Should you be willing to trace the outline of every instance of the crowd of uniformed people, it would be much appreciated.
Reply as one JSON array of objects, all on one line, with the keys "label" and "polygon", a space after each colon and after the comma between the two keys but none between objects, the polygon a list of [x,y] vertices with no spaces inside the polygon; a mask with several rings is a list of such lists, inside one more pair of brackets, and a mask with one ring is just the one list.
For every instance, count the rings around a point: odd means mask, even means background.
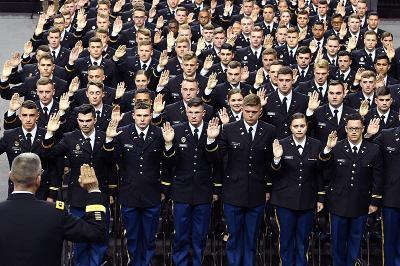
[{"label": "crowd of uniformed people", "polygon": [[[86,217],[90,211],[103,212],[95,218],[104,219],[107,229],[102,241],[86,242],[88,237],[75,236],[71,256],[73,265],[102,265],[110,260],[109,244],[112,238],[120,238],[128,256],[121,264],[151,266],[158,247],[156,239],[164,233],[164,257],[175,265],[203,265],[206,247],[211,233],[224,244],[220,251],[227,265],[272,264],[258,256],[266,252],[267,246],[260,244],[260,236],[275,225],[279,232],[274,246],[283,266],[308,265],[310,250],[315,249],[315,231],[318,226],[320,239],[330,243],[329,253],[334,266],[361,265],[366,241],[374,236],[382,246],[373,246],[382,257],[381,266],[400,266],[400,124],[399,120],[400,94],[400,49],[395,49],[392,34],[380,28],[379,14],[364,0],[131,0],[70,0],[46,3],[32,36],[20,52],[13,53],[3,65],[0,81],[0,97],[10,101],[4,116],[4,134],[0,141],[0,153],[6,153],[11,167],[14,158],[29,151],[40,156],[43,171],[35,195],[36,199],[55,203],[56,209],[67,210],[73,217]],[[99,203],[106,208],[88,208],[86,203],[94,197],[80,183],[83,165],[89,165],[98,179]],[[38,255],[33,248],[23,251],[31,262],[11,265],[33,265]],[[9,183],[10,200],[15,199],[17,185],[12,174]],[[46,221],[46,213],[39,211]]]}]

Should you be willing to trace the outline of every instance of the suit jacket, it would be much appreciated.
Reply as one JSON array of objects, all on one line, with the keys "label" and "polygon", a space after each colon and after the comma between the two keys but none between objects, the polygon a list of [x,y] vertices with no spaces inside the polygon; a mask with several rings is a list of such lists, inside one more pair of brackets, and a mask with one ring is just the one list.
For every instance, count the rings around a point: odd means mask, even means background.
[{"label": "suit jacket", "polygon": [[268,28],[264,21],[263,21],[256,23],[255,26],[258,26],[262,28],[264,33],[264,37],[265,36],[269,34],[272,36],[274,36],[276,32],[278,27],[278,23],[275,23],[274,21],[272,28],[270,27]]},{"label": "suit jacket", "polygon": [[[169,80],[169,81],[164,89],[164,100],[168,103],[176,103],[174,102],[182,101],[181,86],[182,81],[183,82],[184,78],[183,74],[179,74],[173,78]],[[207,86],[208,80],[207,78],[197,73],[195,78],[198,82],[199,96],[201,98],[204,93],[204,91]]]},{"label": "suit jacket", "polygon": [[[98,193],[90,193],[90,197],[85,204],[90,208],[82,218],[78,218],[69,213],[63,202],[57,202],[53,204],[39,200],[29,193],[11,194],[6,201],[0,202],[0,214],[8,219],[2,219],[0,223],[1,227],[0,231],[2,236],[0,243],[3,249],[0,254],[0,258],[4,265],[21,265],[46,266],[61,265],[63,246],[64,239],[75,242],[96,242],[105,240],[106,233],[105,210],[103,206],[99,205]],[[24,254],[22,257],[17,254]]]},{"label": "suit jacket", "polygon": [[[381,120],[380,123],[379,131],[378,133],[382,131],[384,129],[394,128],[400,126],[399,115],[399,113],[393,110],[389,110],[389,113],[385,115],[387,118],[386,122],[385,122]],[[364,119],[366,127],[368,126],[370,121],[375,118],[380,118],[380,117],[377,111],[377,108],[373,108],[368,111],[368,112]]]},{"label": "suit jacket", "polygon": [[[40,74],[39,70],[37,66],[37,62],[32,64],[25,64],[20,71],[16,71],[12,73],[9,77],[10,83],[13,84],[17,84],[23,82],[28,78],[34,76],[39,76]],[[66,71],[64,67],[61,67],[57,65],[56,64],[54,70],[53,74],[57,77],[65,81],[69,81],[71,78],[67,71]]]},{"label": "suit jacket", "polygon": [[[375,71],[374,64],[374,60],[369,56],[365,50],[366,49],[361,49],[353,51],[352,52],[352,67],[351,65],[352,70],[356,72],[359,68],[363,68],[366,70],[368,70]],[[378,50],[375,50],[375,59],[378,55],[376,52]]]},{"label": "suit jacket", "polygon": [[353,218],[368,214],[368,209],[369,205],[379,206],[382,198],[383,172],[383,163],[381,150],[378,145],[363,140],[358,153],[354,156],[348,140],[346,139],[338,142],[331,152],[327,154],[320,153],[320,157],[324,162],[323,166],[330,170],[328,192],[328,207],[331,213],[344,217]]},{"label": "suit jacket", "polygon": [[332,80],[338,80],[345,84],[347,84],[347,88],[351,91],[354,91],[353,85],[356,73],[355,71],[351,70],[347,76],[348,77],[341,76],[341,74],[340,69],[336,69],[338,70],[331,72],[330,75],[329,79]]},{"label": "suit jacket", "polygon": [[[115,180],[111,182],[111,174],[109,169],[112,167],[112,153],[104,149],[105,133],[97,130],[95,132],[95,138],[94,147],[92,148],[90,143],[85,138],[80,129],[77,129],[71,132],[65,133],[61,141],[55,144],[53,138],[43,140],[43,146],[52,146],[50,154],[50,157],[56,159],[66,157],[69,162],[69,166],[71,170],[68,182],[68,193],[67,200],[70,205],[74,207],[83,207],[89,196],[86,190],[81,187],[78,180],[80,175],[80,167],[84,164],[88,164],[94,168],[99,183],[99,187],[102,193],[102,205],[108,205],[108,188],[109,184],[116,184]],[[62,177],[58,175],[57,187],[61,187],[62,181]]]},{"label": "suit jacket", "polygon": [[182,72],[181,65],[177,57],[172,57],[174,58],[169,59],[167,64],[164,69],[170,71],[170,78],[171,78],[183,73]]},{"label": "suit jacket", "polygon": [[343,105],[342,113],[340,119],[339,124],[333,120],[334,115],[331,111],[328,104],[324,104],[316,109],[312,117],[309,118],[310,123],[308,132],[312,137],[317,139],[321,141],[322,143],[326,143],[328,135],[333,131],[336,130],[339,141],[340,140],[345,139],[347,135],[345,131],[345,123],[346,125],[345,119],[348,115],[356,113],[356,110],[346,105]]},{"label": "suit jacket", "polygon": [[319,87],[321,87],[316,84],[314,79],[311,80],[303,82],[300,82],[294,91],[300,93],[304,95],[308,95],[308,93],[311,93],[315,91],[319,93],[319,99],[321,100],[321,104],[324,104],[328,102],[327,96],[328,94],[328,87],[326,90],[324,96],[319,89]]},{"label": "suit jacket", "polygon": [[278,59],[288,65],[292,66],[296,64],[297,64],[296,57],[295,53],[294,52],[292,58],[289,53],[289,49],[287,45],[277,46],[276,48]]},{"label": "suit jacket", "polygon": [[265,204],[265,195],[270,182],[269,168],[272,158],[272,143],[275,137],[276,127],[259,120],[256,129],[254,138],[251,143],[243,120],[235,122],[231,123],[224,126],[218,140],[207,146],[207,151],[215,156],[215,160],[223,163],[223,178],[222,196],[223,202],[236,206],[250,208]]},{"label": "suit jacket", "polygon": [[235,56],[236,61],[241,62],[243,66],[247,66],[250,73],[251,72],[256,71],[260,68],[262,67],[262,51],[263,53],[264,49],[263,47],[258,53],[260,53],[256,56],[253,52],[250,47],[245,47],[236,51]]},{"label": "suit jacket", "polygon": [[[185,104],[184,106],[183,100],[170,104],[166,106],[164,111],[160,118],[164,122],[168,121],[169,122],[173,125],[188,121],[188,119],[186,113]],[[212,106],[205,104],[204,107],[206,113],[204,117],[204,121],[207,122],[211,120],[214,114]],[[157,123],[158,124],[161,122]]]},{"label": "suit jacket", "polygon": [[[104,49],[102,53],[103,58],[108,59],[112,59],[113,56],[116,50],[110,46],[108,45],[105,51]],[[88,49],[84,49],[80,55],[79,56],[80,58],[90,56]]]},{"label": "suit jacket", "polygon": [[210,203],[212,200],[212,195],[215,194],[214,190],[221,186],[221,182],[216,180],[212,170],[213,162],[209,154],[206,150],[207,134],[207,124],[203,123],[202,132],[199,132],[200,137],[197,143],[189,126],[189,122],[173,125],[175,134],[172,148],[165,152],[166,160],[167,164],[171,170],[171,198],[178,203],[185,203],[194,205]]},{"label": "suit jacket", "polygon": [[[101,117],[97,119],[95,126],[96,130],[103,131],[104,133],[107,129],[108,125],[111,120],[112,108],[112,107],[113,106],[107,105],[103,103],[103,107],[100,116]],[[75,129],[79,128],[77,121],[78,113],[78,107],[77,107],[72,111],[71,116],[68,120],[68,122],[65,130],[68,132],[74,131]]]},{"label": "suit jacket", "polygon": [[[296,81],[297,85],[302,82],[306,82],[312,80],[314,77],[313,65],[309,65],[307,72],[304,70],[300,69],[297,64],[295,64],[291,66],[293,67],[291,68],[299,70],[298,71],[298,75],[299,75]],[[304,75],[302,75],[302,72],[304,71]]]},{"label": "suit jacket", "polygon": [[163,160],[164,141],[162,134],[161,129],[153,125],[150,125],[146,136],[144,142],[140,140],[134,124],[121,127],[122,134],[115,137],[113,141],[105,144],[105,148],[109,150],[115,147],[114,153],[119,167],[120,184],[119,185],[119,198],[121,206],[147,208],[159,205],[161,200],[161,182],[164,182],[165,175],[160,173],[162,169],[160,165]]},{"label": "suit jacket", "polygon": [[295,210],[305,210],[315,208],[317,201],[324,202],[324,198],[325,192],[323,184],[323,179],[321,174],[322,170],[318,156],[322,148],[321,142],[307,136],[305,144],[301,155],[299,152],[291,135],[279,141],[283,148],[283,156],[277,165],[272,161],[272,168],[273,172],[271,196],[271,203],[277,206]]},{"label": "suit jacket", "polygon": [[[133,90],[136,88],[135,83],[134,81],[136,72],[142,68],[139,57],[135,57],[129,56],[125,58],[121,58],[117,63],[117,67],[125,83],[127,90]],[[157,68],[158,62],[154,57],[149,59],[151,60],[150,61],[146,63],[147,67],[145,70],[149,77],[150,77],[150,73],[153,72],[154,68]]]},{"label": "suit jacket", "polygon": [[400,208],[400,198],[398,197],[400,186],[400,179],[399,172],[400,158],[399,154],[400,150],[399,141],[400,131],[400,127],[394,127],[396,128],[383,129],[379,135],[373,141],[380,146],[383,157],[383,166],[385,177],[383,181],[383,200],[382,205],[386,207],[396,208]]},{"label": "suit jacket", "polygon": [[250,40],[250,35],[248,38],[244,38],[246,37],[242,34],[239,34],[239,35],[236,40],[235,43],[236,50],[237,49],[239,49],[248,47],[250,45],[249,38]]},{"label": "suit jacket", "polygon": [[[73,99],[72,106],[77,107],[83,104],[89,104],[89,100],[87,96],[86,95],[87,88],[81,88],[74,93]],[[104,96],[102,100],[103,103],[107,105],[113,105],[113,104],[115,97],[115,89],[108,86],[104,86]]]},{"label": "suit jacket", "polygon": [[268,99],[268,103],[264,106],[263,111],[263,115],[261,119],[275,126],[276,128],[276,135],[278,139],[280,139],[289,136],[291,133],[289,128],[290,124],[291,116],[295,113],[299,112],[301,113],[305,113],[308,105],[308,97],[296,92],[292,92],[292,97],[288,112],[284,112],[282,104],[277,91],[270,93]]},{"label": "suit jacket", "polygon": [[[357,110],[360,108],[361,102],[365,100],[364,96],[361,90],[360,92],[352,93],[349,94],[345,97],[344,102],[345,104],[352,108]],[[374,108],[376,107],[375,98],[375,94],[370,104],[370,108]]]}]

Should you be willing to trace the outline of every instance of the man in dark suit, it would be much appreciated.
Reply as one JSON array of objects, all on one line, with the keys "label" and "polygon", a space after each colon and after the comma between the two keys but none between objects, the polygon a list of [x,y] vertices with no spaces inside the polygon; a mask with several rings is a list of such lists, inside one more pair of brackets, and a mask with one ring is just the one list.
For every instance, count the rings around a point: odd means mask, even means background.
[{"label": "man in dark suit", "polygon": [[350,107],[357,110],[359,109],[361,104],[364,100],[368,101],[369,108],[374,108],[376,107],[374,90],[375,92],[376,77],[375,73],[371,71],[364,71],[361,75],[361,79],[359,83],[361,90],[355,93],[351,93],[346,96],[345,100],[345,104],[346,104]]},{"label": "man in dark suit", "polygon": [[[207,149],[219,162],[223,163],[224,174],[222,198],[224,206],[224,210],[229,236],[227,244],[227,259],[229,265],[256,265],[256,246],[257,238],[264,212],[265,204],[269,199],[270,195],[267,189],[269,181],[269,168],[272,158],[272,143],[275,137],[275,127],[259,120],[262,110],[260,98],[256,95],[252,94],[246,96],[243,101],[243,119],[224,126],[218,141],[216,139],[220,131],[217,125],[208,130],[207,139]],[[222,159],[227,155],[227,160]]]},{"label": "man in dark suit", "polygon": [[380,119],[379,124],[379,130],[375,134],[379,133],[384,129],[394,128],[400,126],[399,117],[399,113],[391,109],[391,104],[392,106],[393,101],[390,90],[385,87],[380,87],[375,90],[375,98],[376,108],[370,109],[364,118],[365,120],[365,124],[368,125],[370,124],[371,120]]},{"label": "man in dark suit", "polygon": [[12,163],[10,177],[14,184],[14,192],[8,197],[7,201],[0,203],[0,214],[8,219],[2,219],[0,232],[2,236],[0,242],[3,249],[0,255],[1,262],[7,265],[19,265],[46,266],[61,265],[62,254],[64,239],[72,241],[104,241],[106,231],[104,215],[106,209],[101,204],[99,187],[93,169],[87,165],[81,167],[80,184],[88,193],[87,200],[83,203],[86,207],[86,212],[81,219],[69,214],[64,202],[58,201],[54,205],[36,199],[34,195],[40,186],[42,174],[42,166],[39,156],[33,153],[22,153],[15,158]]},{"label": "man in dark suit", "polygon": [[328,2],[325,0],[320,0],[318,4],[317,13],[317,15],[313,16],[310,17],[309,25],[314,25],[315,22],[319,22],[326,23],[327,26],[330,27],[330,23],[331,19],[328,14],[329,6],[328,7]]},{"label": "man in dark suit", "polygon": [[126,230],[127,246],[131,260],[130,265],[149,265],[155,252],[156,244],[155,242],[159,216],[161,199],[165,197],[161,192],[161,185],[166,183],[164,173],[162,173],[161,163],[163,160],[164,141],[161,129],[151,124],[152,114],[150,107],[146,102],[141,101],[134,104],[134,123],[120,128],[121,131],[117,132],[117,124],[108,131],[107,137],[114,140],[105,143],[105,149],[111,149],[114,147],[120,174],[119,199],[121,206],[121,216]]},{"label": "man in dark suit", "polygon": [[[251,17],[245,17],[243,18],[242,18],[240,23],[239,23],[241,30],[235,41],[235,47],[238,49],[248,47],[250,44],[250,36],[251,32],[254,27],[254,23]],[[231,27],[233,27],[239,22],[235,22],[233,26]]]},{"label": "man in dark suit", "polygon": [[305,46],[302,46],[297,49],[296,54],[296,64],[292,66],[293,69],[297,69],[297,71],[298,77],[296,81],[295,86],[300,83],[309,81],[313,79],[314,75],[314,70],[311,64],[312,54],[310,48]]},{"label": "man in dark suit", "polygon": [[356,72],[351,69],[352,60],[351,55],[349,52],[345,51],[340,51],[337,56],[338,60],[338,66],[337,70],[331,69],[329,76],[330,81],[331,80],[338,80],[344,84],[349,91],[350,92],[355,92],[355,90],[353,87]]},{"label": "man in dark suit", "polygon": [[243,94],[245,95],[249,94],[252,88],[251,86],[245,83],[241,82],[241,64],[237,61],[231,61],[228,65],[227,72],[226,70],[227,81],[218,85],[217,84],[216,74],[210,77],[206,88],[204,91],[203,100],[213,106],[215,110],[219,110],[222,108],[227,106],[227,95],[230,90],[236,88],[242,90]]},{"label": "man in dark suit", "polygon": [[379,16],[377,12],[375,11],[371,11],[373,12],[368,12],[367,17],[367,24],[368,26],[362,29],[361,32],[363,34],[367,31],[372,30],[376,32],[378,40],[377,47],[382,47],[382,44],[381,39],[382,35],[385,31],[378,27],[379,25]]},{"label": "man in dark suit", "polygon": [[296,29],[292,27],[288,29],[286,39],[286,45],[281,45],[283,46],[276,47],[276,50],[278,55],[278,59],[286,64],[290,66],[296,64],[296,57],[297,49],[300,47],[298,46],[299,40],[299,34]]},{"label": "man in dark suit", "polygon": [[[171,169],[171,197],[174,203],[173,209],[175,232],[172,257],[175,265],[188,265],[190,246],[193,246],[193,265],[201,265],[202,263],[207,234],[211,218],[211,202],[218,199],[217,190],[222,186],[221,181],[216,179],[215,173],[212,172],[213,161],[209,158],[209,154],[206,150],[207,134],[207,129],[208,125],[202,120],[205,114],[205,110],[201,98],[196,97],[188,101],[186,113],[188,121],[171,127],[169,123],[164,124],[163,131],[165,139],[165,153],[167,164]],[[211,126],[218,123],[217,118],[209,122]]]},{"label": "man in dark suit", "polygon": [[301,43],[302,46],[310,46],[310,45],[312,42],[316,44],[317,49],[316,52],[317,52],[319,48],[323,48],[326,43],[326,39],[324,36],[326,29],[325,31],[325,27],[323,23],[319,21],[317,21],[313,24],[312,28],[312,32],[313,36],[311,38],[303,40]]},{"label": "man in dark suit", "polygon": [[[199,86],[197,80],[193,79],[185,79],[180,83],[181,92],[181,96],[182,100],[173,103],[166,106],[164,112],[153,120],[153,123],[160,124],[164,122],[168,122],[173,125],[188,121],[187,120],[186,111],[187,105],[194,97],[199,96]],[[213,107],[209,105],[205,104],[204,108],[206,112],[205,114],[204,121],[206,122],[210,121],[214,114]]]},{"label": "man in dark suit", "polygon": [[271,198],[271,203],[276,207],[276,215],[279,226],[279,249],[282,265],[306,265],[307,261],[306,254],[309,247],[308,242],[313,227],[315,215],[315,209],[319,212],[323,209],[324,205],[325,192],[323,184],[322,170],[319,161],[318,156],[322,149],[321,142],[315,139],[306,136],[307,130],[307,123],[305,114],[295,113],[292,117],[290,129],[293,134],[279,141],[275,140],[273,144],[273,150],[274,158],[271,166],[273,171]]},{"label": "man in dark suit", "polygon": [[272,36],[274,36],[278,27],[278,23],[274,22],[275,13],[274,8],[271,4],[266,4],[263,9],[263,21],[261,22],[256,23],[255,25],[260,27],[263,29],[264,33],[265,37],[266,36],[269,34]]},{"label": "man in dark suit", "polygon": [[269,94],[267,103],[263,108],[263,115],[262,120],[275,126],[276,128],[276,135],[279,140],[290,135],[290,124],[291,116],[295,113],[305,113],[308,103],[308,98],[307,96],[292,90],[293,78],[293,72],[290,67],[284,66],[279,69],[278,74],[278,90]]},{"label": "man in dark suit", "polygon": [[328,86],[329,80],[328,82],[329,72],[329,65],[328,61],[324,59],[321,59],[314,63],[314,79],[304,82],[300,82],[295,90],[297,92],[306,95],[315,91],[319,94],[319,98],[323,104],[328,103],[327,96]]},{"label": "man in dark suit", "polygon": [[[48,161],[45,160],[48,154],[48,149],[51,147],[46,147],[42,145],[42,141],[44,138],[46,131],[44,128],[39,128],[36,124],[39,116],[37,107],[35,103],[31,101],[24,101],[21,105],[19,113],[19,118],[21,122],[21,126],[16,128],[5,131],[3,136],[0,140],[0,154],[6,153],[10,167],[15,157],[22,153],[27,152],[36,153],[41,159],[43,163],[43,168],[45,171],[42,176],[39,189],[36,192],[36,197],[41,200],[46,200],[53,201],[56,197],[56,195],[50,193],[49,188],[52,187],[56,187],[54,177],[49,175]],[[8,192],[11,193],[13,189],[13,184],[11,180],[9,180]]]},{"label": "man in dark suit", "polygon": [[[377,54],[375,59],[374,70],[380,78],[380,80],[383,80],[383,86],[388,86],[392,85],[399,84],[400,82],[399,80],[388,75],[388,72],[391,66],[391,63],[387,55],[383,54]],[[378,85],[381,86],[381,84]]]},{"label": "man in dark suit", "polygon": [[309,122],[309,135],[323,142],[325,142],[328,136],[332,131],[336,131],[337,136],[340,141],[346,137],[345,126],[345,120],[348,115],[356,113],[354,109],[343,104],[343,102],[345,95],[345,89],[343,84],[339,81],[333,80],[329,85],[328,89],[327,94],[328,103],[318,107],[319,104],[315,104],[309,105],[309,107],[306,114],[307,114]]},{"label": "man in dark suit", "polygon": [[331,216],[332,254],[334,265],[354,265],[360,253],[362,237],[366,224],[368,214],[375,212],[379,206],[382,198],[383,180],[383,163],[381,150],[378,145],[363,140],[363,135],[364,125],[362,117],[358,114],[352,114],[347,117],[346,122],[346,128],[347,138],[337,143],[337,137],[334,131],[328,137],[327,143],[324,151],[320,153],[320,159],[324,161],[323,166],[330,170],[328,193],[328,206]]},{"label": "man in dark suit", "polygon": [[166,70],[169,70],[170,76],[171,77],[173,77],[177,75],[182,73],[181,62],[184,55],[186,53],[190,50],[190,46],[191,44],[189,39],[185,37],[178,37],[175,42],[175,50],[176,56],[172,58],[171,57],[165,67]]},{"label": "man in dark suit", "polygon": [[373,31],[367,31],[364,35],[364,48],[359,50],[356,50],[352,52],[352,63],[353,61],[352,67],[353,71],[357,71],[359,68],[363,68],[367,70],[371,70],[374,71],[374,64],[376,61],[377,56],[378,56],[376,48],[377,42],[377,34]]},{"label": "man in dark suit", "polygon": [[[86,104],[78,107],[76,122],[80,128],[65,134],[60,142],[55,143],[54,134],[59,129],[50,123],[43,144],[45,146],[52,146],[50,156],[55,160],[66,157],[69,162],[69,166],[71,170],[68,186],[68,194],[67,201],[70,206],[70,213],[77,217],[83,217],[85,213],[84,208],[84,204],[88,197],[88,193],[79,186],[79,170],[83,164],[87,164],[93,167],[99,182],[99,187],[102,193],[101,195],[102,205],[106,206],[106,216],[107,226],[109,223],[109,212],[108,208],[109,196],[109,185],[116,185],[116,181],[110,180],[112,175],[110,169],[113,163],[112,157],[112,153],[104,149],[104,144],[106,137],[105,132],[95,129],[96,118],[95,107]],[[94,243],[78,243],[74,244],[74,260],[77,265],[100,265],[105,255],[108,245],[108,241]],[[58,176],[57,184],[60,189],[62,182],[62,177]],[[63,168],[65,165],[59,165]]]},{"label": "man in dark suit", "polygon": [[50,78],[54,84],[55,92],[54,99],[59,100],[61,96],[68,91],[68,87],[67,82],[53,75],[54,67],[55,67],[53,59],[50,55],[46,54],[40,57],[38,67],[39,71],[39,75],[32,76],[25,79],[23,83],[19,85],[10,88],[10,82],[8,72],[6,76],[4,76],[4,68],[3,70],[3,74],[1,78],[0,88],[2,89],[0,92],[2,98],[8,100],[17,92],[20,96],[24,96],[26,100],[31,100],[35,101],[39,99],[36,93],[36,85],[38,80],[43,77]]},{"label": "man in dark suit", "polygon": [[102,53],[103,44],[100,38],[92,37],[89,41],[89,49],[90,56],[82,58],[77,59],[76,62],[69,60],[69,61],[66,67],[67,71],[71,72],[73,76],[78,76],[82,87],[86,87],[88,81],[87,77],[88,69],[91,65],[95,65],[102,66],[104,70],[105,77],[104,84],[111,87],[116,87],[118,80],[118,75],[117,70],[115,64],[112,60],[103,58]]},{"label": "man in dark suit", "polygon": [[346,34],[343,38],[339,35],[341,39],[341,43],[346,47],[348,47],[350,39],[351,38],[355,38],[355,49],[363,49],[364,45],[364,41],[363,40],[364,36],[361,32],[360,23],[360,19],[357,14],[353,14],[348,17],[347,27],[348,29]]}]

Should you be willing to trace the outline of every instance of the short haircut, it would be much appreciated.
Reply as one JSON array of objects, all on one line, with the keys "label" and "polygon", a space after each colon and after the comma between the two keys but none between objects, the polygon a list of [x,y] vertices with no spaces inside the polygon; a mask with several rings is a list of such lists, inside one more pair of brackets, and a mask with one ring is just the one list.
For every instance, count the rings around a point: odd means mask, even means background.
[{"label": "short haircut", "polygon": [[313,27],[317,26],[321,26],[324,27],[324,23],[321,21],[317,21],[313,23]]},{"label": "short haircut", "polygon": [[284,63],[282,61],[276,60],[272,62],[270,66],[277,65],[284,66]]},{"label": "short haircut", "polygon": [[83,104],[79,106],[76,110],[78,115],[81,114],[85,115],[88,114],[92,114],[93,117],[96,117],[96,111],[94,107],[90,104]]},{"label": "short haircut", "polygon": [[14,159],[11,166],[11,171],[10,176],[12,181],[17,185],[24,187],[29,187],[34,185],[36,178],[41,175],[42,167],[40,158],[37,154],[28,152],[29,153],[22,153],[16,157]]},{"label": "short haircut", "polygon": [[177,8],[175,14],[179,11],[184,11],[187,15],[188,13],[188,12],[186,8],[182,6],[181,6]]},{"label": "short haircut", "polygon": [[244,98],[244,95],[241,89],[235,88],[236,89],[232,89],[228,91],[227,96],[228,100],[235,94],[241,94]]},{"label": "short haircut", "polygon": [[190,40],[187,38],[182,36],[178,36],[180,37],[177,37],[175,42],[177,43],[175,44],[182,43],[187,43],[189,48],[190,46]]},{"label": "short haircut", "polygon": [[220,49],[220,50],[224,49],[229,50],[232,52],[234,52],[234,48],[231,44],[227,43],[224,43],[224,45],[223,43]]},{"label": "short haircut", "polygon": [[314,63],[314,69],[319,68],[324,68],[329,70],[329,62],[327,60],[323,59],[320,59]]},{"label": "short haircut", "polygon": [[345,90],[344,84],[339,80],[332,80],[329,82],[328,89],[329,92],[329,88],[332,86],[339,86],[339,84],[342,88],[343,93]]},{"label": "short haircut", "polygon": [[135,97],[139,94],[146,94],[150,96],[150,100],[152,98],[151,95],[151,91],[145,88],[141,88],[143,89],[139,89],[135,90],[134,94],[134,98],[137,98]]},{"label": "short haircut", "polygon": [[304,10],[301,10],[297,12],[297,15],[307,15],[309,18],[309,14],[308,11]]},{"label": "short haircut", "polygon": [[[213,32],[213,36],[214,36],[218,34],[224,34],[225,36],[225,31],[222,27],[219,27],[215,28]],[[203,27],[204,29],[208,24]]]},{"label": "short haircut", "polygon": [[374,11],[370,11],[371,12],[368,12],[367,16],[368,20],[371,16],[375,16],[379,18],[378,12]]},{"label": "short haircut", "polygon": [[95,86],[99,88],[103,91],[104,91],[104,84],[99,82],[92,82],[94,81],[90,82],[87,84],[87,91],[90,86]]},{"label": "short haircut", "polygon": [[230,63],[229,61],[228,68],[235,69],[239,67],[240,69],[241,67],[241,63],[237,61],[231,61]]},{"label": "short haircut", "polygon": [[88,67],[88,72],[91,71],[97,70],[101,70],[103,73],[104,75],[104,70],[102,66],[98,65],[92,65]]},{"label": "short haircut", "polygon": [[36,52],[39,51],[45,52],[49,53],[50,51],[50,49],[48,45],[41,45],[37,48]]},{"label": "short haircut", "polygon": [[[215,29],[214,25],[210,24],[207,24],[203,26],[203,30],[213,30],[214,35],[215,33]],[[220,29],[222,29],[221,27]]]},{"label": "short haircut", "polygon": [[63,14],[56,14],[53,19],[53,22],[56,18],[57,19],[61,18],[65,21]]},{"label": "short haircut", "polygon": [[141,40],[143,41],[139,41],[138,46],[151,46],[151,48],[153,48],[152,43],[150,40]]},{"label": "short haircut", "polygon": [[348,22],[350,19],[356,19],[360,21],[360,17],[355,13],[351,14],[348,18]]},{"label": "short haircut", "polygon": [[262,52],[262,56],[269,55],[273,55],[275,58],[276,60],[277,56],[277,53],[275,49],[273,48],[267,48]]},{"label": "short haircut", "polygon": [[100,38],[96,37],[91,37],[89,40],[89,47],[91,43],[101,43],[102,45],[102,42]]},{"label": "short haircut", "polygon": [[196,59],[197,62],[197,57],[195,53],[193,51],[189,51],[185,53],[182,58],[182,61],[188,61],[194,59]]},{"label": "short haircut", "polygon": [[263,36],[264,34],[264,33],[263,29],[259,26],[254,26],[251,32],[261,32],[262,34]]},{"label": "short haircut", "polygon": [[139,35],[139,33],[146,36],[147,37],[151,37],[151,33],[149,29],[145,28],[139,28],[137,31],[136,37],[138,33]]},{"label": "short haircut", "polygon": [[50,60],[52,64],[54,64],[54,60],[53,55],[52,57],[49,53],[47,54],[43,54],[38,60],[39,65],[41,61],[44,60]]},{"label": "short haircut", "polygon": [[293,71],[291,67],[287,66],[282,66],[279,70],[277,74],[278,76],[281,75],[291,75],[293,78]]},{"label": "short haircut", "polygon": [[54,84],[52,80],[50,78],[46,77],[42,77],[38,79],[36,83],[36,86],[40,85],[42,86],[51,84],[52,88],[54,88]]},{"label": "short haircut", "polygon": [[384,87],[380,87],[376,89],[374,93],[375,93],[375,96],[376,98],[380,96],[384,96],[391,95],[391,93],[390,89],[387,89],[389,88],[382,86]]},{"label": "short haircut", "polygon": [[383,32],[381,36],[381,40],[382,40],[387,37],[391,37],[393,40],[393,34],[387,31]]},{"label": "short haircut", "polygon": [[341,57],[346,56],[350,58],[351,61],[352,57],[351,59],[351,53],[347,51],[339,51],[338,54],[338,58]]},{"label": "short haircut", "polygon": [[99,28],[98,27],[95,31],[95,35],[96,33],[103,34],[107,34],[108,36],[108,34],[107,30]]},{"label": "short haircut", "polygon": [[290,124],[296,119],[305,119],[306,121],[306,117],[305,114],[297,112],[298,113],[294,113],[291,117],[291,121]]},{"label": "short haircut", "polygon": [[60,37],[61,35],[61,31],[56,27],[51,27],[48,31],[48,33],[57,33]]},{"label": "short haircut", "polygon": [[149,109],[151,113],[151,105],[148,103],[144,101],[138,101],[136,102],[135,102],[134,106],[134,110],[145,109]]},{"label": "short haircut", "polygon": [[374,35],[377,39],[377,35],[375,31],[371,30],[367,30],[364,34],[364,38],[368,35]]},{"label": "short haircut", "polygon": [[342,15],[338,13],[334,13],[331,18],[332,20],[336,18],[339,18],[343,20],[343,16]]},{"label": "short haircut", "polygon": [[245,96],[243,100],[243,107],[246,106],[257,106],[261,107],[261,102],[260,97],[255,94],[250,94],[246,96]]},{"label": "short haircut", "polygon": [[28,100],[24,101],[21,105],[21,108],[29,109],[33,109],[38,110],[38,108],[35,102],[30,100]]},{"label": "short haircut", "polygon": [[202,98],[197,97],[193,97],[195,98],[190,99],[188,103],[187,104],[188,107],[197,107],[202,106],[204,109],[204,104],[202,100],[200,99]]},{"label": "short haircut", "polygon": [[328,2],[325,0],[319,0],[319,5],[328,5]]},{"label": "short haircut", "polygon": [[307,46],[302,46],[298,48],[296,52],[296,55],[303,54],[309,54],[311,55],[312,53],[309,47]]},{"label": "short haircut", "polygon": [[361,79],[365,78],[369,78],[374,77],[372,78],[376,79],[376,75],[373,71],[367,70],[365,71],[363,71],[361,75]]},{"label": "short haircut", "polygon": [[375,59],[375,63],[379,60],[386,60],[389,64],[390,62],[390,60],[386,54],[380,54],[376,56]]},{"label": "short haircut", "polygon": [[364,127],[364,120],[362,116],[358,113],[355,113],[347,115],[345,119],[346,121],[346,125],[347,125],[349,121],[353,121],[357,120],[361,121],[361,122]]}]

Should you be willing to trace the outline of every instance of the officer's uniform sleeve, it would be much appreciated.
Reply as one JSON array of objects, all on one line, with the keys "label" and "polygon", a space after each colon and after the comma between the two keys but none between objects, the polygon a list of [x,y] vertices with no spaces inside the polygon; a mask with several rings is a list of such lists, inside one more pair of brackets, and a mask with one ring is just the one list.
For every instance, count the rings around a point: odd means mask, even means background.
[{"label": "officer's uniform sleeve", "polygon": [[383,157],[382,153],[380,149],[376,150],[378,151],[375,159],[375,163],[373,167],[373,175],[372,194],[371,205],[378,206],[380,206],[382,200],[383,188]]},{"label": "officer's uniform sleeve", "polygon": [[97,192],[89,193],[88,200],[85,210],[86,214],[81,218],[76,217],[70,214],[65,210],[65,206],[63,202],[57,201],[56,204],[56,208],[61,211],[63,216],[62,220],[63,224],[64,235],[66,239],[75,242],[97,242],[104,241],[106,237],[106,223],[105,216],[106,210],[105,206],[101,205],[101,193]]}]

